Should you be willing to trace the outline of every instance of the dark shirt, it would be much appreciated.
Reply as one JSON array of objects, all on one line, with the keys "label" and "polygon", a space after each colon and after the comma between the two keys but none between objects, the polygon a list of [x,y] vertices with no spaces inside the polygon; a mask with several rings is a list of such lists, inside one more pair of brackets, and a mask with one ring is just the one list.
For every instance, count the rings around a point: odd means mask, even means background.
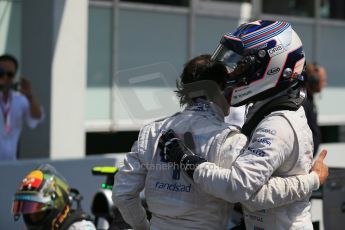
[{"label": "dark shirt", "polygon": [[307,98],[304,102],[303,105],[308,123],[313,135],[314,149],[314,157],[317,152],[318,152],[318,148],[321,141],[321,132],[317,122],[317,109],[314,103],[313,97],[314,96],[308,93]]}]

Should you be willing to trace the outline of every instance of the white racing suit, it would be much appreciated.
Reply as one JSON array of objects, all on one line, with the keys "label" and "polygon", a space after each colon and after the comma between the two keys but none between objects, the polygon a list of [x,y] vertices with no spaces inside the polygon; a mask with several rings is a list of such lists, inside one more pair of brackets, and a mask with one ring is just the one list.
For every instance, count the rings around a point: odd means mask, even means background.
[{"label": "white racing suit", "polygon": [[[194,152],[221,167],[229,168],[246,143],[247,139],[243,134],[225,124],[223,113],[219,107],[212,103],[200,102],[187,108],[182,112],[162,121],[154,122],[142,128],[139,134],[138,140],[133,146],[132,151],[128,153],[124,161],[124,165],[116,175],[113,191],[113,199],[115,204],[119,209],[125,220],[135,229],[187,229],[225,229],[233,206],[223,200],[223,195],[216,194],[219,198],[210,195],[203,191],[206,186],[206,191],[217,190],[218,186],[207,173],[203,176],[210,183],[198,187],[184,172],[173,169],[172,165],[162,161],[158,147],[158,141],[163,130],[173,129],[179,138],[184,139],[185,143],[190,141],[190,135],[185,133],[191,132],[194,144],[188,145]],[[265,207],[271,208],[275,203],[271,200],[278,199],[277,203],[286,204],[291,199],[297,199],[304,197],[312,191],[318,183],[317,175],[310,174],[304,176],[284,178],[273,178],[267,183],[252,197],[246,197],[251,199],[251,203],[256,203],[260,208]],[[146,213],[141,204],[139,194],[144,188],[147,205],[153,216],[149,224],[146,218]],[[246,192],[240,187],[225,195],[236,197]],[[207,163],[196,172],[199,185],[203,175],[203,170]],[[226,181],[220,180],[220,189],[224,189]],[[241,184],[247,184],[248,179],[243,176]],[[251,207],[256,210],[255,206]]]},{"label": "white racing suit", "polygon": [[[254,131],[250,140],[246,148],[233,163],[230,169],[219,168],[212,163],[204,163],[198,166],[193,175],[195,183],[207,193],[231,202],[236,202],[240,201],[244,206],[246,229],[266,230],[295,229],[313,229],[311,220],[309,196],[290,197],[287,193],[279,192],[277,190],[291,189],[293,185],[278,183],[274,186],[268,188],[267,193],[262,196],[257,194],[258,189],[262,187],[272,176],[286,177],[290,176],[308,174],[312,164],[313,148],[312,135],[307,122],[303,108],[303,106],[296,111],[281,111],[273,112],[260,122]],[[314,182],[315,190],[318,186],[318,181],[316,177]],[[258,201],[252,202],[252,197],[260,197]],[[261,206],[259,202],[265,202],[267,206]],[[275,208],[268,208],[270,202]]]},{"label": "white racing suit", "polygon": [[92,222],[87,220],[81,220],[83,221],[79,221],[72,224],[68,229],[69,230],[96,230],[96,228]]}]

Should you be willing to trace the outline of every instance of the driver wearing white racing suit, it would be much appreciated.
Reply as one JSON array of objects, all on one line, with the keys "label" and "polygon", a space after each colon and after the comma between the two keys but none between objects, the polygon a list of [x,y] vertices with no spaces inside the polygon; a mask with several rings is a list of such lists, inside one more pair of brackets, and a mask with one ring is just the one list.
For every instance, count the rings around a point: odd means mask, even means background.
[{"label": "driver wearing white racing suit", "polygon": [[[250,140],[244,151],[239,155],[230,168],[223,167],[196,157],[190,150],[184,148],[182,142],[173,138],[168,141],[165,147],[165,159],[187,166],[195,166],[196,170],[184,168],[194,181],[198,188],[207,193],[230,202],[242,202],[244,206],[246,229],[274,230],[279,229],[313,229],[310,212],[309,196],[299,197],[288,197],[283,193],[275,191],[293,188],[282,184],[268,188],[267,193],[260,195],[263,185],[273,177],[287,177],[297,175],[307,175],[311,169],[313,152],[313,141],[311,132],[301,105],[305,96],[305,90],[302,85],[303,78],[301,74],[305,59],[301,41],[288,22],[272,21],[256,21],[241,25],[234,33],[224,35],[219,46],[212,57],[212,60],[217,60],[227,65],[229,73],[228,99],[233,107],[249,103],[254,103],[249,111],[242,131],[250,136]],[[260,202],[269,203],[276,207],[270,209],[264,206],[259,206]],[[247,202],[253,197],[260,197],[259,202]]]},{"label": "driver wearing white racing suit", "polygon": [[[133,146],[132,150],[125,158],[124,165],[116,175],[113,191],[113,199],[115,204],[119,209],[125,220],[135,229],[163,229],[226,229],[228,219],[231,212],[232,205],[206,193],[200,188],[185,174],[161,158],[158,144],[162,131],[172,129],[199,155],[222,167],[229,168],[240,152],[248,139],[236,129],[229,127],[224,121],[224,115],[229,110],[220,99],[213,95],[209,96],[212,100],[197,99],[189,102],[187,107],[184,111],[166,119],[151,123],[141,129],[138,140]],[[270,208],[308,197],[312,190],[317,189],[319,185],[319,179],[315,172],[306,175],[283,178],[273,177],[253,196],[248,198],[248,205],[254,209]],[[182,76],[193,75],[193,79],[189,81],[181,81],[186,84],[201,80],[213,80],[205,82],[210,89],[214,80],[222,86],[220,79],[225,75],[224,66],[212,67],[211,73],[205,74],[205,68],[210,65],[209,56],[200,56],[187,63]],[[153,214],[150,224],[146,218],[146,213],[141,204],[139,194],[145,187],[145,196],[149,210]],[[200,77],[202,70],[204,75],[210,75],[213,77],[205,78]],[[234,196],[244,191],[236,190]],[[190,74],[193,69],[196,73]],[[272,202],[273,198],[277,202]]]}]

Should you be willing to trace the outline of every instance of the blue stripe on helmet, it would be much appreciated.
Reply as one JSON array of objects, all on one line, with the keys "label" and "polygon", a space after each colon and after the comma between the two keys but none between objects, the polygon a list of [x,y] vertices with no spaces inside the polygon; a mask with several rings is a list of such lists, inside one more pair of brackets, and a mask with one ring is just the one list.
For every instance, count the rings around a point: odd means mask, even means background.
[{"label": "blue stripe on helmet", "polygon": [[277,35],[278,35],[288,28],[290,26],[288,23],[287,25],[283,27],[277,31],[273,33],[267,35],[259,39],[249,43],[245,44],[244,43],[244,48],[248,48],[257,44],[259,44],[259,43],[269,39]]},{"label": "blue stripe on helmet", "polygon": [[256,36],[258,36],[271,30],[273,30],[278,27],[283,23],[281,22],[277,22],[276,24],[270,25],[269,26],[265,28],[261,31],[254,32],[254,33],[247,36],[243,37],[243,41],[246,41]]}]

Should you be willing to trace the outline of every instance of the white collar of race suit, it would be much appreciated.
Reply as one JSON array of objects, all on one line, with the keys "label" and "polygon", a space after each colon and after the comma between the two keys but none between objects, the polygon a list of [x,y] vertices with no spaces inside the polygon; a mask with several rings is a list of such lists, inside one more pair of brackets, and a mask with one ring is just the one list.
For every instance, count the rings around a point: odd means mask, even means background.
[{"label": "white collar of race suit", "polygon": [[224,113],[223,111],[216,103],[202,99],[197,99],[196,101],[187,106],[185,110],[187,111],[202,112],[206,112],[216,116],[217,119],[224,121]]}]

